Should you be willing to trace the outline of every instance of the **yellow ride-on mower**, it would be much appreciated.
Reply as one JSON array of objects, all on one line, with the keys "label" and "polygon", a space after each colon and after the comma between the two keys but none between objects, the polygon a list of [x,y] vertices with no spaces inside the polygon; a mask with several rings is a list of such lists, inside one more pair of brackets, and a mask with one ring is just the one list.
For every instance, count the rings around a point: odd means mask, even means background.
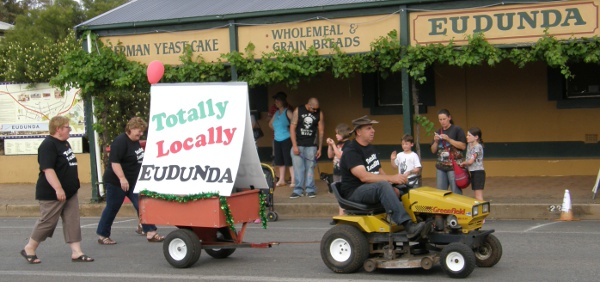
[{"label": "yellow ride-on mower", "polygon": [[363,267],[365,271],[372,272],[379,268],[395,269],[408,268],[419,268],[430,269],[435,264],[440,263],[445,273],[452,278],[464,278],[470,275],[476,266],[485,267],[494,266],[502,257],[502,247],[500,241],[492,234],[495,230],[481,230],[484,220],[490,213],[490,203],[477,201],[476,199],[429,187],[411,189],[406,185],[397,186],[402,192],[401,200],[406,210],[415,222],[425,221],[432,226],[430,233],[410,241],[400,225],[392,224],[388,214],[381,205],[372,206],[349,201],[341,197],[339,191],[341,183],[331,183],[331,188],[341,207],[345,209],[345,215],[332,217],[337,224],[324,234],[320,244],[321,256],[324,262],[332,271],[340,273],[352,273]]}]

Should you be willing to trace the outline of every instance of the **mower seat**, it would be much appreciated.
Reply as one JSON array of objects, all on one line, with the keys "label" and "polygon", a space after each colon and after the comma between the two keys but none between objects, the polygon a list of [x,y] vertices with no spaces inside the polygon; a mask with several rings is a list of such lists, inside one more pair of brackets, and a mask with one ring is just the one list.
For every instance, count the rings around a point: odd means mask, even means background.
[{"label": "mower seat", "polygon": [[344,209],[347,215],[372,215],[376,214],[385,213],[385,208],[380,204],[371,205],[360,203],[350,201],[342,197],[340,193],[341,186],[341,182],[334,182],[330,184],[331,189],[335,196],[340,206],[340,207]]}]

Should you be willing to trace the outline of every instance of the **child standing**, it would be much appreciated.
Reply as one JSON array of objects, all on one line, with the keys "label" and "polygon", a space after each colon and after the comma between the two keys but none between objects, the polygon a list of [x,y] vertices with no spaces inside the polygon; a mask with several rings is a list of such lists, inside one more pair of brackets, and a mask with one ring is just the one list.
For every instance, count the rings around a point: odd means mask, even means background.
[{"label": "child standing", "polygon": [[474,126],[473,128],[469,129],[466,137],[468,145],[467,146],[467,150],[466,161],[461,163],[461,167],[467,167],[471,175],[471,186],[477,200],[483,201],[483,191],[485,184],[485,180],[486,176],[483,164],[483,144],[482,133],[480,129]]},{"label": "child standing", "polygon": [[[336,136],[337,143],[333,140],[331,138],[327,138],[328,150],[328,157],[333,159],[333,182],[341,182],[341,170],[339,165],[343,150],[344,145],[349,142],[349,138],[352,130],[346,123],[342,123],[336,126]],[[339,215],[344,215],[344,210],[339,206]],[[335,225],[335,221],[332,221],[332,224]]]},{"label": "child standing", "polygon": [[[394,150],[391,155],[391,164],[393,168],[398,169],[399,174],[403,174],[408,177],[413,176],[417,176],[420,174],[422,165],[421,165],[419,157],[416,153],[411,150],[414,145],[414,138],[409,134],[405,134],[402,138],[402,146],[403,152],[398,154]],[[420,181],[417,181],[413,187],[420,187]]]}]

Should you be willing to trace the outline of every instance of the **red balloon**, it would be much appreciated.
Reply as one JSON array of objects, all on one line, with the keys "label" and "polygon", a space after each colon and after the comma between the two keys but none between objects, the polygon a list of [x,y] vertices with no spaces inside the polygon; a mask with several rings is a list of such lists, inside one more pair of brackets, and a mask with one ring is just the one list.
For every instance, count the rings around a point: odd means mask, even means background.
[{"label": "red balloon", "polygon": [[159,82],[162,77],[164,73],[164,66],[160,61],[156,60],[151,62],[150,63],[147,68],[147,77],[150,84],[155,84]]}]

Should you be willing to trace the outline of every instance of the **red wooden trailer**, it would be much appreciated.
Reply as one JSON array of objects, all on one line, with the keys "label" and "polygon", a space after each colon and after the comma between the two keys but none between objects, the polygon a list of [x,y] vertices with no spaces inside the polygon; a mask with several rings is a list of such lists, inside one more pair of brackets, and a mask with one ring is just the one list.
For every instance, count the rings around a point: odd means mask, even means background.
[{"label": "red wooden trailer", "polygon": [[[248,222],[253,222],[260,218],[260,193],[258,189],[233,193],[222,203],[220,197],[214,197],[186,202],[171,201],[140,195],[140,217],[142,223],[174,226],[178,228],[167,235],[163,244],[163,253],[168,262],[173,266],[179,268],[189,267],[198,261],[202,249],[213,258],[225,258],[232,254],[237,248],[269,248],[274,243],[247,243],[243,241]],[[242,224],[241,230],[237,231],[227,222],[228,218],[222,206],[226,201],[233,224]]]}]

